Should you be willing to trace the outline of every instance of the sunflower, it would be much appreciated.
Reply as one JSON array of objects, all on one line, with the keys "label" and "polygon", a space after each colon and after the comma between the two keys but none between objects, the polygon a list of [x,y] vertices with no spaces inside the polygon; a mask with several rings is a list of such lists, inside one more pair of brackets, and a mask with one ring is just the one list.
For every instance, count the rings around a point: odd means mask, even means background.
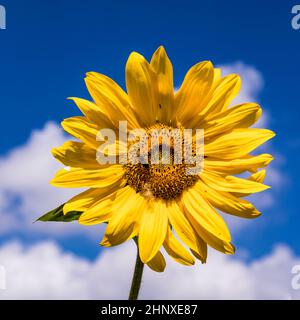
[{"label": "sunflower", "polygon": [[[214,67],[210,61],[201,62],[191,67],[186,75],[180,88],[175,92],[173,82],[173,70],[172,65],[163,47],[159,47],[153,55],[149,64],[142,55],[135,52],[131,53],[126,64],[126,81],[127,93],[112,80],[104,75],[94,72],[87,73],[85,82],[93,102],[78,98],[71,98],[79,108],[83,115],[66,119],[61,123],[64,130],[76,138],[53,150],[53,156],[67,167],[59,171],[51,182],[55,187],[78,188],[88,189],[69,200],[63,207],[64,214],[76,211],[82,212],[79,219],[79,224],[88,225],[107,223],[106,231],[100,245],[107,247],[118,245],[132,238],[136,239],[140,261],[156,271],[163,271],[166,264],[160,249],[164,247],[166,253],[183,265],[193,265],[196,258],[205,264],[207,257],[207,245],[225,254],[233,254],[235,249],[231,242],[230,233],[220,213],[222,212],[244,218],[256,218],[261,214],[251,203],[243,198],[251,194],[263,191],[270,187],[263,184],[265,173],[263,169],[271,162],[272,156],[268,154],[251,155],[253,150],[274,136],[273,131],[251,127],[261,116],[262,111],[259,105],[251,102],[233,106],[229,106],[240,90],[241,82],[239,75],[232,74],[222,77],[220,69]],[[129,130],[143,128],[148,134],[153,128],[167,130],[204,129],[204,166],[198,175],[188,175],[185,170],[187,165],[172,162],[164,165],[155,163],[100,164],[97,160],[97,151],[103,142],[96,138],[101,127],[118,131],[120,121],[126,121]],[[117,136],[116,146],[122,145]],[[121,146],[117,152],[120,157]],[[249,176],[239,175],[246,172]]]}]

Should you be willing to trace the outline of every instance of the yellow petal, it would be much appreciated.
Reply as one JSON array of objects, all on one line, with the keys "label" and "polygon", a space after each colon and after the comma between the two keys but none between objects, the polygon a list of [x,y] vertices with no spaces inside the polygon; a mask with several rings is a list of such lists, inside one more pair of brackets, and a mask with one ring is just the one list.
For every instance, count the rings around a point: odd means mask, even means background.
[{"label": "yellow petal", "polygon": [[118,190],[118,188],[122,187],[119,182],[118,184],[114,184],[105,188],[103,188],[89,189],[79,194],[67,201],[63,208],[64,214],[67,214],[68,212],[75,211],[82,211],[82,212],[86,211],[96,203],[98,202],[105,197],[113,193]]},{"label": "yellow petal", "polygon": [[203,197],[207,199],[210,204],[220,210],[226,213],[244,218],[254,218],[259,217],[261,213],[249,202],[245,200],[240,199],[229,193],[225,192],[217,191],[211,188],[207,185],[203,183],[199,180],[195,186],[201,193]]},{"label": "yellow petal", "polygon": [[52,148],[52,153],[54,157],[66,166],[75,167],[80,167],[86,169],[100,169],[101,165],[97,162],[96,157],[96,150],[89,147],[85,143],[71,141],[67,141],[61,146],[57,148]]},{"label": "yellow petal", "polygon": [[62,122],[62,126],[66,132],[77,138],[92,148],[97,149],[98,145],[99,147],[99,143],[97,140],[97,136],[99,133],[99,127],[96,125],[88,121],[85,117],[79,117],[74,117],[66,119]]},{"label": "yellow petal", "polygon": [[111,212],[112,210],[112,216],[110,220],[106,229],[104,238],[100,245],[107,246],[112,246],[120,244],[132,238],[137,235],[139,228],[141,216],[143,211],[145,202],[144,198],[137,193],[134,189],[129,186],[127,186],[118,191],[115,199],[112,205]]},{"label": "yellow petal", "polygon": [[166,238],[164,242],[164,247],[167,253],[176,261],[184,265],[193,265],[195,262],[194,258],[191,255],[180,243],[173,234],[171,230],[168,228],[167,234]]},{"label": "yellow petal", "polygon": [[210,97],[209,101],[205,107],[200,113],[201,116],[204,116],[208,114],[213,114],[225,110],[230,103],[236,96],[240,90],[241,84],[241,80],[239,76],[234,74],[231,74],[221,79],[213,90]]},{"label": "yellow petal", "polygon": [[103,144],[99,145],[95,157],[96,161],[99,165],[102,169],[102,167],[111,165],[113,163],[121,163],[123,164],[125,162],[120,162],[120,156],[126,157],[121,160],[124,161],[123,159],[127,159],[128,146],[127,143],[116,139],[115,141],[111,142],[111,143],[107,141],[103,141]]},{"label": "yellow petal", "polygon": [[202,126],[204,129],[205,139],[211,138],[215,135],[222,134],[227,131],[227,132],[237,128],[246,128],[253,125],[258,119],[258,115],[262,114],[259,105],[252,103],[240,104],[242,105],[235,106],[222,112],[218,113],[214,116],[206,119]]},{"label": "yellow petal", "polygon": [[93,225],[98,224],[109,221],[111,218],[112,214],[111,207],[112,209],[112,204],[116,196],[116,192],[114,192],[97,201],[82,214],[79,218],[79,223],[85,225]]},{"label": "yellow petal", "polygon": [[264,170],[260,170],[262,171],[259,171],[251,175],[248,179],[251,181],[260,182],[258,183],[263,183],[265,179],[266,173],[266,171]]},{"label": "yellow petal", "polygon": [[[202,256],[199,255],[198,252],[194,251],[195,250],[190,249],[191,253],[199,260],[204,264],[206,263],[206,258],[204,261],[202,257]],[[206,253],[207,251],[207,244],[205,243]],[[206,255],[207,257],[207,252]]]},{"label": "yellow petal", "polygon": [[225,160],[230,160],[243,157],[256,148],[270,139],[276,135],[272,131],[264,129],[259,129],[250,128],[246,129],[236,129],[229,133],[215,139],[211,142],[205,144],[205,156]]},{"label": "yellow petal", "polygon": [[200,177],[202,181],[206,183],[210,187],[216,190],[228,192],[237,192],[245,194],[257,193],[265,190],[269,188],[269,186],[256,182],[245,179],[240,178],[233,176],[223,176],[212,173],[209,173],[205,170],[203,170]]},{"label": "yellow petal", "polygon": [[163,243],[165,239],[167,230],[168,222],[168,217],[166,212],[166,208],[165,204],[161,201],[153,202],[147,201],[143,214],[138,238],[138,242],[140,257],[143,263],[147,263],[156,255]]},{"label": "yellow petal", "polygon": [[198,258],[204,263],[207,257],[207,245],[202,239],[195,231],[185,216],[184,213],[175,202],[169,204],[168,217],[171,225],[180,239],[184,243],[195,252],[196,252],[198,256],[194,255]]},{"label": "yellow petal", "polygon": [[151,260],[147,263],[148,267],[150,267],[153,271],[158,272],[163,272],[165,270],[166,264],[165,258],[163,256],[159,250],[158,253],[154,256],[152,260]]},{"label": "yellow petal", "polygon": [[72,188],[83,187],[104,188],[115,183],[123,178],[124,172],[122,165],[111,165],[109,167],[97,170],[90,170],[78,168],[74,168],[62,169],[58,171],[54,178],[50,183],[54,186],[59,187]]},{"label": "yellow petal", "polygon": [[168,122],[171,118],[174,111],[174,105],[173,72],[173,68],[171,62],[168,57],[164,48],[160,46],[153,55],[150,64],[153,69],[157,75],[158,83],[158,101],[159,105],[158,112],[158,120],[162,122]]},{"label": "yellow petal", "polygon": [[214,234],[213,234],[209,232],[200,225],[198,220],[193,217],[195,216],[191,215],[188,211],[186,211],[187,217],[190,223],[194,226],[195,230],[199,235],[199,236],[203,238],[205,242],[213,248],[223,253],[228,254],[232,254],[236,251],[235,250],[234,246],[230,243],[221,239]]},{"label": "yellow petal", "polygon": [[77,106],[81,111],[87,118],[87,119],[101,128],[115,128],[114,126],[106,114],[102,112],[102,110],[97,105],[90,101],[84,99],[73,97],[71,97],[67,99],[74,101]]},{"label": "yellow petal", "polygon": [[158,91],[157,76],[149,64],[144,57],[134,51],[129,57],[126,66],[126,85],[128,94],[132,105],[134,109],[139,115],[144,126],[151,125],[157,120],[159,104],[158,99]]},{"label": "yellow petal", "polygon": [[94,72],[89,72],[85,80],[87,87],[91,95],[95,102],[102,112],[107,115],[116,128],[120,127],[119,126],[119,121],[127,121],[130,129],[139,127],[136,115],[130,104],[127,94],[110,78],[98,73]]},{"label": "yellow petal", "polygon": [[255,171],[259,168],[266,167],[274,158],[269,154],[262,154],[257,156],[245,156],[244,158],[229,160],[230,161],[215,160],[205,159],[205,168],[209,171],[215,171],[226,174],[239,174],[245,171]]},{"label": "yellow petal", "polygon": [[[248,176],[247,180],[256,182],[261,183],[263,183],[265,179],[266,173],[266,171],[265,170],[261,170],[253,174],[249,177]],[[251,193],[232,193],[233,196],[238,197],[245,197],[249,195],[251,195]]]},{"label": "yellow petal", "polygon": [[214,80],[213,85],[214,87],[218,84],[222,77],[222,73],[220,68],[214,68]]},{"label": "yellow petal", "polygon": [[178,91],[175,96],[175,109],[177,113],[176,116],[179,122],[183,124],[187,128],[193,128],[190,125],[192,119],[192,122],[197,114],[201,111],[212,86],[214,78],[214,69],[212,63],[208,61],[204,61],[195,65],[190,69],[186,75],[182,85]]},{"label": "yellow petal", "polygon": [[[99,127],[93,124],[83,117],[71,117],[73,118],[66,119],[62,122],[62,126],[66,131],[82,141],[89,147],[92,149],[97,150],[94,157],[95,160],[99,159],[100,154],[104,154],[107,156],[117,156],[123,153],[127,152],[127,147],[126,143],[122,141],[117,139],[110,143],[105,137],[106,133],[101,132]],[[97,162],[102,165],[101,160]],[[93,151],[88,151],[90,155]],[[105,127],[101,129],[106,129]]]},{"label": "yellow petal", "polygon": [[182,198],[182,202],[186,210],[198,223],[201,227],[201,229],[204,229],[211,234],[215,235],[218,238],[227,242],[230,242],[231,238],[230,233],[228,229],[226,224],[223,219],[218,213],[203,197],[197,188],[193,187],[187,191],[183,193]]}]

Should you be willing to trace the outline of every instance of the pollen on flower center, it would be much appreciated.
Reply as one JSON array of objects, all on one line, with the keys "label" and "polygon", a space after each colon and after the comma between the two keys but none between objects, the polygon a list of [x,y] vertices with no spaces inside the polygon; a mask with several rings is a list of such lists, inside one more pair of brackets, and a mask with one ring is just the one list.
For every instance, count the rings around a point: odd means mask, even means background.
[{"label": "pollen on flower center", "polygon": [[[171,200],[180,196],[184,190],[194,185],[198,179],[198,175],[189,175],[186,170],[188,165],[184,161],[183,153],[181,153],[182,159],[180,163],[176,162],[176,154],[175,149],[176,145],[176,141],[180,141],[183,149],[184,142],[183,135],[183,127],[173,128],[160,123],[150,126],[146,131],[148,136],[148,142],[145,148],[145,154],[144,158],[147,158],[147,163],[129,163],[125,165],[124,164],[126,183],[147,198],[156,198],[166,200]],[[168,155],[164,154],[166,149],[169,150]],[[180,140],[175,140],[180,137]]]}]

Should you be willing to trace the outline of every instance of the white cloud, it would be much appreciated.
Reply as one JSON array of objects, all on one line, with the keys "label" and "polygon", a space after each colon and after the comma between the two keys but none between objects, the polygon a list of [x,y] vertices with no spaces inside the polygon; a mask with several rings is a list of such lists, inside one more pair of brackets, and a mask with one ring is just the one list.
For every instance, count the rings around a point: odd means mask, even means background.
[{"label": "white cloud", "polygon": [[[170,272],[160,275],[165,283],[158,292],[158,298],[168,295],[170,299],[174,298],[199,299],[288,299],[300,297],[299,293],[295,292],[291,287],[291,269],[294,265],[299,263],[299,258],[294,256],[288,247],[284,246],[277,246],[269,255],[250,263],[222,255],[216,252],[212,252],[207,265],[189,269],[185,273],[184,268],[176,265],[172,266]],[[152,276],[149,283],[150,287],[149,293],[144,296],[154,298],[155,287],[159,284],[159,279]]]},{"label": "white cloud", "polygon": [[49,182],[57,170],[62,167],[51,155],[51,149],[60,145],[68,139],[56,123],[49,122],[40,130],[34,130],[28,140],[24,145],[17,147],[4,157],[0,159],[0,174],[1,178],[0,195],[0,213],[1,217],[0,234],[18,230],[22,232],[54,234],[64,236],[80,232],[86,232],[86,228],[75,223],[69,223],[67,227],[60,223],[39,223],[33,224],[33,221],[44,213],[56,207],[80,191],[71,189],[55,188],[50,186]]},{"label": "white cloud", "polygon": [[[55,243],[46,242],[26,248],[16,241],[3,245],[0,249],[0,260],[6,271],[6,290],[0,290],[0,299],[127,299],[133,268],[135,256],[135,246],[133,242],[122,245],[114,249],[107,249],[93,262],[62,251]],[[293,299],[300,299],[300,291],[293,290],[291,286],[292,276],[291,271],[293,266],[300,263],[300,258],[295,256],[287,246],[279,245],[269,254],[250,263],[212,251],[207,264],[190,267],[181,266],[168,258],[166,272],[159,274],[154,272],[146,267],[141,293],[141,299]]]}]

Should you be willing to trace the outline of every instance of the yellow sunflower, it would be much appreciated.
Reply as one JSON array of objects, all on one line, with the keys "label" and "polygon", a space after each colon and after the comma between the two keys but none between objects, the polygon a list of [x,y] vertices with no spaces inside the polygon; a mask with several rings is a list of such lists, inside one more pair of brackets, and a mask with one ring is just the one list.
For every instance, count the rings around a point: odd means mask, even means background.
[{"label": "yellow sunflower", "polygon": [[[240,76],[234,74],[222,77],[220,69],[215,68],[210,61],[201,62],[191,67],[178,91],[174,92],[172,65],[163,47],[159,47],[153,56],[149,64],[142,55],[135,52],[131,53],[126,64],[126,81],[127,93],[112,80],[104,75],[94,72],[87,73],[85,81],[93,102],[78,98],[71,98],[84,115],[66,119],[62,123],[64,130],[81,141],[68,141],[60,147],[53,149],[53,156],[68,167],[59,171],[51,182],[56,187],[77,188],[89,188],[68,201],[63,208],[64,215],[76,211],[82,212],[78,222],[85,225],[107,223],[106,232],[100,245],[108,247],[118,245],[133,238],[137,241],[140,260],[156,271],[164,271],[166,261],[160,251],[162,247],[173,258],[183,265],[193,265],[197,257],[203,264],[207,258],[207,245],[226,254],[233,254],[235,250],[226,224],[218,211],[245,218],[256,218],[261,213],[243,197],[268,189],[263,183],[265,171],[260,169],[265,167],[273,160],[270,154],[250,155],[253,150],[274,136],[274,132],[264,129],[250,128],[261,116],[261,108],[256,104],[251,102],[233,106],[229,105],[239,92],[241,84]],[[97,137],[101,127],[119,131],[119,121],[126,121],[129,130],[143,128],[147,132],[153,128],[164,129],[204,129],[204,167],[198,175],[188,175],[184,169],[186,165],[172,163],[163,165],[155,163],[141,164],[100,164],[97,160],[97,151],[102,143]],[[249,178],[235,176],[245,172],[249,172]],[[121,142],[117,140],[116,145],[121,146]],[[119,157],[122,148],[117,151]]]}]

